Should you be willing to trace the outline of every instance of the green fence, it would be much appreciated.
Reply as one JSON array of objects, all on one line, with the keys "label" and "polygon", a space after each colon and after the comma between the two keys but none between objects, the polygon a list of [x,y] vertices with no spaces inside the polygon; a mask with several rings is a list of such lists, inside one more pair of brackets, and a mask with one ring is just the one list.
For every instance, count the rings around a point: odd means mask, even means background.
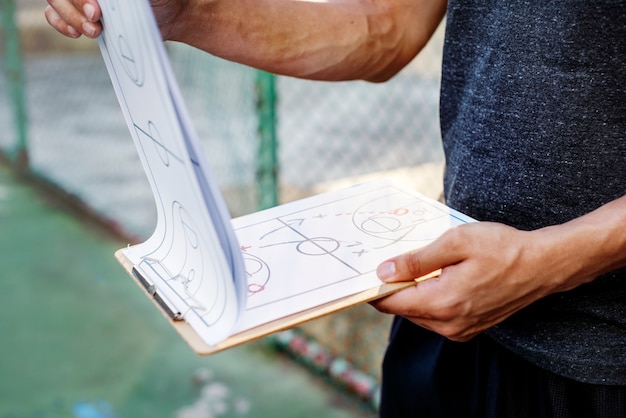
[{"label": "green fence", "polygon": [[5,95],[9,100],[10,105],[4,112],[3,123],[4,131],[14,132],[14,141],[2,142],[5,151],[16,163],[19,168],[23,168],[27,163],[26,155],[27,145],[27,122],[24,86],[24,75],[18,28],[16,24],[16,8],[13,0],[1,0],[0,7],[0,25],[3,29],[3,42],[0,50],[3,57],[3,67],[5,78],[2,89],[6,91]]},{"label": "green fence", "polygon": [[[171,43],[168,48],[177,78],[214,173],[233,216],[239,215],[329,189],[342,182],[354,182],[369,174],[402,173],[412,181],[424,180],[414,169],[430,164],[440,165],[442,155],[439,141],[438,96],[441,34],[439,30],[434,42],[408,67],[391,81],[381,84],[362,82],[328,83],[273,76],[215,58],[187,46]],[[95,42],[65,40],[47,26],[43,18],[43,5],[31,0],[20,1],[16,10],[14,0],[0,0],[0,57],[3,63],[0,78],[0,154],[18,169],[32,174],[78,200],[95,213],[110,220],[133,236],[145,237],[152,231],[156,216],[153,200]],[[304,330],[372,375],[379,377],[380,357],[384,349],[389,319],[365,306],[306,326]]]}]

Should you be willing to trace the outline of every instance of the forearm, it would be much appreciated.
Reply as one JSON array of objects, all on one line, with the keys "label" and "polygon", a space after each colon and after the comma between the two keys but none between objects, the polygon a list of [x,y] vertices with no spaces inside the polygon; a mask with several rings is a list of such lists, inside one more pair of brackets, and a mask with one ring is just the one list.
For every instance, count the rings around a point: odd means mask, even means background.
[{"label": "forearm", "polygon": [[[560,277],[553,285],[552,292],[564,291],[593,280],[601,274],[626,266],[626,195],[603,206],[588,214],[561,225],[552,226],[535,231],[537,235],[533,241],[539,244],[533,250],[537,259],[542,259],[541,268],[552,272],[551,276],[555,278]],[[545,273],[541,277],[546,277]]]},{"label": "forearm", "polygon": [[189,4],[172,26],[164,33],[167,38],[184,42],[223,58],[266,70],[271,72],[305,78],[329,80],[362,79],[373,81],[382,81],[392,76],[409,62],[427,42],[445,13],[445,1],[436,0],[340,0],[327,2],[288,0],[198,0]]}]

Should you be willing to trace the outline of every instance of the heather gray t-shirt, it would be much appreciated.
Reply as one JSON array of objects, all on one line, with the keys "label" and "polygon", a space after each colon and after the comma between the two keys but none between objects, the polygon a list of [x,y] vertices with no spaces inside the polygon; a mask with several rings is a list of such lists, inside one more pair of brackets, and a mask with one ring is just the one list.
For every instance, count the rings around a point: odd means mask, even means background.
[{"label": "heather gray t-shirt", "polygon": [[[566,222],[626,194],[626,1],[519,1],[449,0],[441,95],[441,126],[447,165],[445,176],[445,196],[448,204],[478,219],[501,222],[526,230]],[[626,269],[606,275],[570,292],[553,295],[528,307],[488,332],[490,336],[511,350],[541,367],[576,380],[598,384],[626,384]]]}]

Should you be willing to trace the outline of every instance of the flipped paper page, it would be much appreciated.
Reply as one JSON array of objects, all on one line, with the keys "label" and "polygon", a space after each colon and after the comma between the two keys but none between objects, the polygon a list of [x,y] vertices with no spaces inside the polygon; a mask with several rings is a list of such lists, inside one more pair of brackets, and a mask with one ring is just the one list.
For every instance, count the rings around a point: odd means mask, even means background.
[{"label": "flipped paper page", "polygon": [[245,307],[246,283],[239,246],[230,224],[230,217],[218,189],[208,172],[208,166],[182,100],[148,1],[144,0],[123,1],[111,0],[99,0],[103,15],[103,33],[98,42],[116,93],[155,199],[157,210],[157,224],[154,232],[146,242],[125,250],[125,254],[139,272],[157,291],[174,312],[178,312],[209,344],[214,344],[229,336]]}]

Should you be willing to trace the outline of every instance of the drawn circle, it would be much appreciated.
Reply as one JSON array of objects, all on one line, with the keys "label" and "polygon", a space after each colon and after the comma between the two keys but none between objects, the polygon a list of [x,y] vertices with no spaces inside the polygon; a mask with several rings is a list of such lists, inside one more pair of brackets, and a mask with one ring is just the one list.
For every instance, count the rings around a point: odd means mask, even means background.
[{"label": "drawn circle", "polygon": [[337,250],[340,246],[339,242],[335,239],[322,237],[318,237],[302,241],[295,248],[302,254],[312,256],[316,256],[327,255],[332,253]]},{"label": "drawn circle", "polygon": [[384,233],[393,232],[398,230],[402,224],[398,219],[391,217],[380,216],[376,217],[369,218],[362,222],[361,227],[362,230],[367,233],[378,234]]},{"label": "drawn circle", "polygon": [[143,86],[143,70],[141,63],[140,56],[137,55],[129,43],[124,35],[118,35],[119,58],[126,73],[130,79],[136,86]]},{"label": "drawn circle", "polygon": [[409,210],[405,208],[399,208],[392,210],[390,213],[393,215],[399,216],[403,216],[409,213]]},{"label": "drawn circle", "polygon": [[265,290],[265,286],[260,284],[253,283],[249,283],[251,284],[248,284],[248,291],[250,294],[254,294],[259,293]]},{"label": "drawn circle", "polygon": [[188,273],[185,282],[186,280],[186,285],[188,285],[193,284],[195,277],[195,269],[191,268]]},{"label": "drawn circle", "polygon": [[[200,269],[197,273],[195,268],[190,268],[188,271],[187,276],[184,283],[185,293],[190,296],[194,297],[198,295],[203,284],[202,276],[202,265]],[[205,308],[204,303],[207,301],[203,300],[198,304]]]},{"label": "drawn circle", "polygon": [[202,283],[202,279],[199,273],[197,276],[195,268],[190,268],[187,273],[186,277],[184,277],[181,284],[183,285],[185,294],[188,296],[191,301],[190,304],[194,306],[194,309],[198,309],[202,311],[207,310],[208,307],[205,305],[205,301],[197,299],[196,298],[199,294]]}]

